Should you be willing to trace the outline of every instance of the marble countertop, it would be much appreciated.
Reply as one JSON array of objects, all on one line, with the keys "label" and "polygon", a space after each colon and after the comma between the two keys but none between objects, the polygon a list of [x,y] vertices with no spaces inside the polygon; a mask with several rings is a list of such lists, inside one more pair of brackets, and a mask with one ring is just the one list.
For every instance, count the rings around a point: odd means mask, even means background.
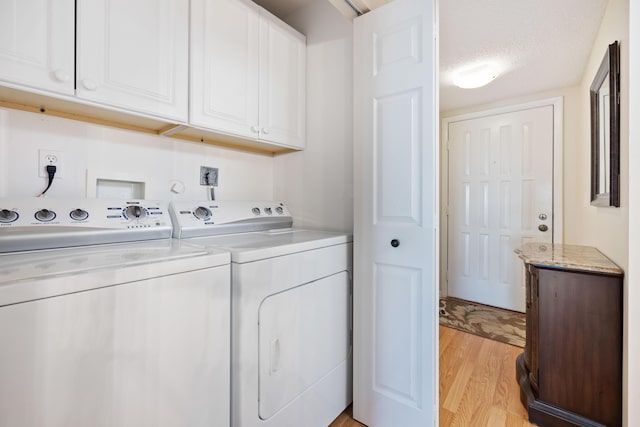
[{"label": "marble countertop", "polygon": [[594,247],[573,245],[538,243],[527,243],[513,251],[526,263],[541,266],[557,267],[588,272],[615,274],[623,274],[623,270]]}]

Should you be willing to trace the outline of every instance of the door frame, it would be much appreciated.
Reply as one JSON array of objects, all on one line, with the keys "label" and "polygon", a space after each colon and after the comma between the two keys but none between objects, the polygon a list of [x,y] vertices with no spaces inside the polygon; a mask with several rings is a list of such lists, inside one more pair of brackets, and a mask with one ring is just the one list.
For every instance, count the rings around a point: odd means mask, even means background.
[{"label": "door frame", "polygon": [[449,203],[449,178],[448,125],[455,122],[516,112],[540,107],[553,106],[553,228],[553,244],[563,243],[563,147],[563,96],[494,108],[441,118],[440,162],[440,209],[440,297],[448,296],[448,225]]}]

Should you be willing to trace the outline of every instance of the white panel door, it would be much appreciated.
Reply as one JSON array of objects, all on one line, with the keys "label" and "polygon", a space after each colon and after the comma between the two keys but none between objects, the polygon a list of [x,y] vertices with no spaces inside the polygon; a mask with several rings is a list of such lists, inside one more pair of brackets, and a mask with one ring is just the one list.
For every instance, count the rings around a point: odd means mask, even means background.
[{"label": "white panel door", "polygon": [[187,122],[188,108],[189,0],[95,0],[77,2],[77,95],[81,98],[128,110],[183,122]]},{"label": "white panel door", "polygon": [[260,16],[259,7],[250,1],[240,0],[191,0],[191,78],[190,123],[197,126],[255,139],[259,133],[259,76]]},{"label": "white panel door", "polygon": [[74,93],[74,29],[75,9],[74,0],[2,0],[0,4],[0,80],[29,87],[71,95]]},{"label": "white panel door", "polygon": [[354,81],[355,151],[354,198],[354,418],[369,426],[434,426],[437,418],[437,296],[438,292],[437,211],[438,153],[436,117],[435,70],[436,59],[434,29],[435,25],[434,2],[430,0],[397,0],[354,20]]},{"label": "white panel door", "polygon": [[306,52],[306,38],[266,11],[261,9],[260,42],[260,139],[297,148],[305,148]]},{"label": "white panel door", "polygon": [[525,287],[521,262],[512,251],[526,241],[552,243],[553,236],[553,105],[449,123],[449,213],[448,254],[448,295],[454,297],[517,311],[525,312]]}]

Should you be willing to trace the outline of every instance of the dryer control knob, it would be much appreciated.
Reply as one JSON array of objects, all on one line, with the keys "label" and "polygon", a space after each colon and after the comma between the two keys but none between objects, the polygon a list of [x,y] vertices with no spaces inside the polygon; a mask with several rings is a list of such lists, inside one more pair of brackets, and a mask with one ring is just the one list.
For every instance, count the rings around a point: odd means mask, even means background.
[{"label": "dryer control knob", "polygon": [[267,207],[265,209],[264,207],[264,212],[268,215],[272,215],[272,208],[268,207]]},{"label": "dryer control knob", "polygon": [[252,210],[253,214],[258,215],[260,215],[261,212],[259,208],[257,207],[256,207],[252,208]]},{"label": "dryer control knob", "polygon": [[146,215],[146,210],[142,207],[137,205],[133,205],[127,207],[124,212],[125,217],[130,220],[137,219],[141,219],[145,217]]},{"label": "dryer control knob", "polygon": [[87,211],[78,208],[70,212],[70,215],[71,219],[78,221],[86,220],[87,219],[89,215]]},{"label": "dryer control knob", "polygon": [[55,219],[56,215],[54,211],[49,210],[45,209],[41,209],[35,213],[35,218],[40,221],[43,222],[49,222]]},{"label": "dryer control knob", "polygon": [[278,214],[282,215],[284,212],[283,208],[280,206],[279,206],[275,208],[277,214]]},{"label": "dryer control knob", "polygon": [[13,222],[18,219],[19,216],[17,212],[10,210],[6,209],[2,209],[1,211],[0,209],[0,223],[8,223]]},{"label": "dryer control knob", "polygon": [[211,218],[211,212],[208,208],[201,206],[200,206],[195,209],[193,213],[195,217],[201,220],[207,220]]}]

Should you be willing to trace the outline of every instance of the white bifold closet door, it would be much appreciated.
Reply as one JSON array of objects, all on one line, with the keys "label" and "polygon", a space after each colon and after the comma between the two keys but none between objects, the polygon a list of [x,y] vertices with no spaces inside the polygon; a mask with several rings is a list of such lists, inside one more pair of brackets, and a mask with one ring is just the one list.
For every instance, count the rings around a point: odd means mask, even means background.
[{"label": "white bifold closet door", "polygon": [[437,425],[437,372],[438,218],[438,146],[436,118],[436,71],[435,9],[433,0],[395,0],[354,20],[354,139],[355,143],[354,186],[354,418],[371,427],[420,427]]}]

